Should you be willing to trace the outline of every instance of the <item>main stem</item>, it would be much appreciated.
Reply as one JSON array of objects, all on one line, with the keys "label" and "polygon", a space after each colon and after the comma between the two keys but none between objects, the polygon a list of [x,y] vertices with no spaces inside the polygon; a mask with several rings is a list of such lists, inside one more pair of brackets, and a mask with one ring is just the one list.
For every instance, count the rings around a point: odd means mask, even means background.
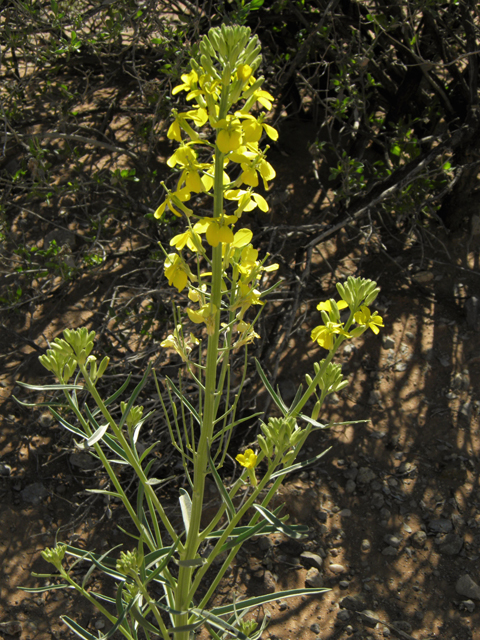
[{"label": "main stem", "polygon": [[[208,338],[205,377],[205,394],[201,429],[196,452],[194,456],[194,477],[192,495],[192,507],[189,527],[183,554],[181,560],[191,560],[196,558],[200,541],[200,532],[204,495],[205,483],[208,467],[208,448],[212,440],[217,407],[216,398],[222,389],[217,389],[217,368],[219,348],[222,269],[222,243],[212,248],[212,264],[211,309],[215,311],[213,327]],[[175,608],[185,613],[176,616],[175,626],[179,627],[187,624],[189,616],[187,612],[191,605],[188,595],[190,590],[193,574],[193,568],[180,565],[175,597]],[[213,218],[219,218],[223,212],[223,164],[224,156],[216,146],[214,162],[214,207]],[[188,640],[190,633],[186,631],[181,631],[175,634],[176,640]]]}]

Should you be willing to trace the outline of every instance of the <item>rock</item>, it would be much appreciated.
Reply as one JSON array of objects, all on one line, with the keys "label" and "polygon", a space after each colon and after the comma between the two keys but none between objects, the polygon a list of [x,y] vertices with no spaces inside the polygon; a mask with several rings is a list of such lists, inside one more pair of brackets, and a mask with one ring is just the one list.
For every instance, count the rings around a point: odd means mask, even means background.
[{"label": "rock", "polygon": [[434,275],[432,271],[419,271],[411,276],[413,281],[417,283],[417,284],[424,285],[429,283],[433,281],[434,277]]},{"label": "rock", "polygon": [[394,367],[394,370],[398,372],[405,372],[407,369],[407,363],[402,361],[400,361],[396,363]]},{"label": "rock", "polygon": [[305,561],[307,566],[315,566],[319,569],[321,569],[323,564],[323,560],[321,556],[317,554],[307,551],[301,552],[300,558]]},{"label": "rock", "polygon": [[368,404],[370,405],[374,405],[380,402],[382,397],[381,391],[377,390],[372,390],[370,393],[368,400]]},{"label": "rock", "polygon": [[448,533],[453,530],[453,524],[449,519],[441,518],[439,519],[434,519],[429,522],[428,527],[430,531],[437,533]]},{"label": "rock", "polygon": [[351,494],[355,492],[356,488],[356,483],[351,479],[349,479],[346,484],[345,487],[345,491],[347,494]]},{"label": "rock", "polygon": [[342,622],[347,622],[351,617],[351,612],[346,609],[341,609],[337,614],[337,619],[341,621]]},{"label": "rock", "polygon": [[103,619],[100,619],[96,620],[94,625],[96,630],[103,629],[105,626],[105,622]]},{"label": "rock", "polygon": [[305,580],[305,584],[310,587],[318,588],[323,586],[323,577],[319,570],[315,567],[311,567],[307,572]]},{"label": "rock", "polygon": [[310,626],[310,630],[314,633],[320,633],[321,629],[320,625],[318,623],[314,623]]},{"label": "rock", "polygon": [[475,609],[475,603],[471,600],[465,600],[460,603],[459,609],[462,611],[469,611],[467,612],[473,613]]},{"label": "rock", "polygon": [[339,564],[332,564],[327,568],[333,573],[337,575],[341,574],[346,573],[346,569],[343,565]]},{"label": "rock", "polygon": [[372,505],[377,509],[381,509],[385,503],[385,500],[384,495],[378,492],[374,492],[372,496]]},{"label": "rock", "polygon": [[455,586],[456,591],[458,594],[474,600],[480,600],[480,586],[467,574],[465,574],[459,578]]},{"label": "rock", "polygon": [[425,531],[419,530],[414,533],[411,537],[411,542],[413,546],[419,549],[424,547],[427,539],[427,535]]},{"label": "rock", "polygon": [[473,410],[472,402],[469,400],[467,401],[461,405],[460,410],[460,414],[469,420],[471,420],[470,419],[472,415],[472,408]]},{"label": "rock", "polygon": [[371,543],[368,539],[364,539],[361,543],[361,548],[362,552],[367,552],[371,550]]},{"label": "rock", "polygon": [[360,617],[361,621],[365,624],[365,626],[372,628],[376,627],[377,623],[378,623],[378,619],[376,616],[375,612],[374,612],[370,610],[364,610],[360,612]]},{"label": "rock", "polygon": [[347,479],[355,481],[358,475],[358,467],[353,467],[353,466],[348,469],[347,469],[343,472],[343,476]]},{"label": "rock", "polygon": [[258,544],[259,548],[263,551],[267,551],[273,547],[274,546],[273,541],[269,538],[270,537],[264,536],[259,539]]},{"label": "rock", "polygon": [[383,541],[388,545],[394,547],[398,549],[401,545],[402,539],[397,536],[389,534],[388,534],[384,536]]},{"label": "rock", "polygon": [[276,580],[274,575],[271,571],[267,570],[266,570],[263,577],[264,587],[266,593],[274,593],[276,589]]},{"label": "rock", "polygon": [[23,501],[29,503],[33,505],[38,505],[44,498],[48,496],[48,491],[42,483],[37,482],[27,486],[22,490],[20,494]]},{"label": "rock", "polygon": [[340,516],[344,518],[346,517],[350,517],[352,515],[352,511],[350,509],[346,508],[347,509],[342,509],[339,513]]},{"label": "rock", "polygon": [[52,414],[48,411],[44,411],[39,417],[38,421],[41,427],[45,427],[43,428],[50,427],[53,423],[54,419]]},{"label": "rock", "polygon": [[350,584],[351,583],[347,580],[341,580],[339,583],[339,585],[340,589],[345,590],[349,588]]},{"label": "rock", "polygon": [[0,463],[0,476],[6,477],[11,475],[11,472],[12,470],[10,465],[4,463]]},{"label": "rock", "polygon": [[22,632],[22,624],[18,621],[14,620],[12,621],[0,622],[0,631],[4,632],[5,634],[13,636],[14,635],[20,635]]},{"label": "rock", "polygon": [[340,602],[340,607],[347,609],[350,611],[362,611],[366,605],[364,601],[361,596],[357,594],[358,595],[349,595],[344,597]]},{"label": "rock", "polygon": [[94,469],[98,466],[98,461],[92,456],[88,453],[72,453],[69,459],[72,466],[76,467],[84,471],[90,471]]},{"label": "rock", "polygon": [[384,336],[382,342],[383,348],[386,349],[391,349],[395,347],[395,341],[393,337],[389,336]]},{"label": "rock", "polygon": [[398,550],[397,548],[390,546],[388,546],[382,550],[382,555],[392,557],[394,557],[398,555]]},{"label": "rock", "polygon": [[457,555],[461,550],[463,546],[463,538],[455,533],[449,533],[440,541],[439,546],[439,552],[444,555],[448,555],[450,556]]}]

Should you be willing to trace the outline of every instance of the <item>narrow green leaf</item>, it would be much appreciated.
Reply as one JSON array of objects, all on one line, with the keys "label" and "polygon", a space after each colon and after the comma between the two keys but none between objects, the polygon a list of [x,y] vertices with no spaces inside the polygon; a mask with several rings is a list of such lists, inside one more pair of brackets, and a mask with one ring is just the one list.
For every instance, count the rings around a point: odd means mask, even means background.
[{"label": "narrow green leaf", "polygon": [[260,376],[265,387],[277,406],[282,412],[284,416],[288,414],[285,406],[282,400],[278,396],[271,385],[262,368],[258,360],[255,358],[255,363],[257,371]]},{"label": "narrow green leaf", "polygon": [[187,567],[198,567],[203,566],[206,562],[206,560],[202,558],[197,558],[195,559],[181,560],[177,560],[177,564],[180,566]]},{"label": "narrow green leaf", "polygon": [[70,390],[83,390],[84,386],[80,385],[66,384],[38,385],[33,385],[17,380],[16,384],[30,390],[41,391],[47,391]]},{"label": "narrow green leaf", "polygon": [[303,395],[303,386],[304,385],[300,384],[296,392],[296,394],[292,403],[289,410],[289,414],[292,414],[296,406],[297,406]]},{"label": "narrow green leaf", "polygon": [[85,439],[88,437],[82,430],[66,421],[62,416],[53,409],[50,410],[52,414],[58,421],[61,425],[63,427],[69,431]]},{"label": "narrow green leaf", "polygon": [[331,589],[325,588],[300,588],[286,591],[282,591],[251,598],[220,607],[216,607],[212,609],[211,613],[218,616],[229,614],[259,606],[278,599],[283,599],[293,597],[314,595],[331,591]]},{"label": "narrow green leaf", "polygon": [[106,640],[112,636],[116,632],[121,625],[127,633],[131,634],[131,631],[127,621],[126,622],[126,617],[129,612],[132,608],[136,604],[140,597],[140,594],[137,594],[128,604],[126,608],[123,607],[122,595],[124,583],[121,583],[117,590],[117,595],[116,599],[117,611],[120,614],[115,624],[102,638],[102,640]]},{"label": "narrow green leaf", "polygon": [[85,640],[98,640],[98,638],[92,634],[87,631],[77,623],[66,615],[59,616],[67,626],[77,635]]},{"label": "narrow green leaf", "polygon": [[187,399],[175,385],[171,379],[167,377],[166,379],[171,387],[174,393],[185,407],[190,411],[199,425],[203,424],[202,423],[201,419],[198,413],[191,403]]},{"label": "narrow green leaf", "polygon": [[204,620],[208,620],[209,623],[217,628],[227,631],[232,635],[236,637],[240,640],[247,640],[247,636],[241,631],[211,612],[205,611],[198,609],[194,608],[190,610],[197,615],[202,616]]},{"label": "narrow green leaf", "polygon": [[17,587],[19,590],[31,593],[40,593],[48,591],[53,590],[68,588],[74,588],[68,584],[57,584],[55,585],[51,585],[39,587],[23,587],[21,586]]},{"label": "narrow green leaf", "polygon": [[97,489],[86,489],[86,492],[98,494],[103,494],[111,496],[117,498],[121,499],[121,495],[116,492],[112,491]]},{"label": "narrow green leaf", "polygon": [[108,406],[117,400],[118,397],[125,391],[129,384],[132,374],[130,373],[127,378],[126,380],[117,391],[104,402],[105,406]]},{"label": "narrow green leaf", "polygon": [[285,524],[278,518],[272,513],[265,508],[260,505],[255,504],[254,507],[265,519],[286,535],[294,539],[300,539],[304,537],[308,533],[309,529],[307,526],[299,526],[295,529]]},{"label": "narrow green leaf", "polygon": [[212,458],[211,453],[210,447],[208,447],[208,457],[210,469],[212,473],[215,483],[223,501],[226,507],[227,515],[229,522],[234,518],[236,513],[235,508],[222,480],[219,475],[214,462]]},{"label": "narrow green leaf", "polygon": [[128,402],[124,412],[117,426],[121,429],[125,423],[128,415],[137,398],[144,386],[148,376],[153,366],[153,363],[150,363],[147,368],[141,380],[135,388]]},{"label": "narrow green leaf", "polygon": [[330,427],[330,425],[327,425],[320,423],[312,418],[305,415],[304,414],[301,414],[297,417],[304,420],[315,427],[319,429],[325,429]]},{"label": "narrow green leaf", "polygon": [[332,447],[330,447],[324,451],[316,456],[305,461],[297,463],[296,464],[278,471],[271,475],[271,479],[285,475],[296,471],[316,462],[320,459],[327,453],[331,450]]},{"label": "narrow green leaf", "polygon": [[108,429],[109,425],[105,423],[105,425],[99,427],[92,435],[92,436],[87,439],[86,443],[89,447],[101,440]]},{"label": "narrow green leaf", "polygon": [[137,607],[131,608],[131,615],[140,625],[144,630],[157,635],[161,636],[162,635],[161,631],[146,619],[140,612]]},{"label": "narrow green leaf", "polygon": [[187,491],[182,488],[179,489],[180,495],[179,499],[181,510],[183,520],[186,534],[188,535],[189,530],[190,526],[191,517],[192,505],[191,499]]}]

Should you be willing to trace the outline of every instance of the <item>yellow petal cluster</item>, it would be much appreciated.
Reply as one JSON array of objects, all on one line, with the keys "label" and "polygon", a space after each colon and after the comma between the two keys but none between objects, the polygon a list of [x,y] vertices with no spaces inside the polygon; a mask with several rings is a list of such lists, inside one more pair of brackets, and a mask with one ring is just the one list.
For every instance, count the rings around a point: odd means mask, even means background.
[{"label": "yellow petal cluster", "polygon": [[[210,263],[209,248],[222,247],[224,274],[225,304],[221,307],[230,314],[228,329],[238,334],[233,344],[240,346],[249,343],[259,336],[244,318],[250,307],[263,304],[258,286],[263,273],[277,269],[278,265],[264,267],[251,243],[253,233],[247,228],[234,229],[242,214],[257,209],[268,212],[268,203],[264,196],[254,190],[261,184],[266,191],[276,174],[261,146],[263,136],[275,141],[278,137],[277,131],[265,121],[265,111],[272,108],[274,97],[261,88],[263,78],[255,75],[261,61],[259,41],[246,27],[222,27],[210,30],[200,43],[198,57],[191,60],[191,70],[181,75],[181,82],[172,91],[173,96],[184,92],[191,107],[183,112],[172,111],[173,119],[166,136],[179,145],[166,164],[177,173],[176,187],[167,191],[165,199],[155,212],[155,218],[162,219],[167,211],[186,220],[187,228],[169,241],[176,253],[166,253],[164,271],[170,285],[181,291],[188,287],[190,302],[197,306],[187,308],[189,319],[196,324],[203,323],[210,330],[213,312],[210,301],[210,273],[202,272],[201,265]],[[188,202],[199,194],[213,196],[219,188],[214,175],[219,166],[223,167],[221,198],[232,213],[220,212],[208,217],[199,212]],[[189,268],[190,258],[186,251],[192,254],[198,265],[197,270]],[[173,346],[179,341],[170,336],[163,346]]]}]

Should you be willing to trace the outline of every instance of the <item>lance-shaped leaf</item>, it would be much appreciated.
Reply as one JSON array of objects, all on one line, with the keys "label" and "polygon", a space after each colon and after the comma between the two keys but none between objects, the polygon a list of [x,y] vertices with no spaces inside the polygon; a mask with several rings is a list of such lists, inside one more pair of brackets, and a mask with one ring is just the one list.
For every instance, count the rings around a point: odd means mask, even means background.
[{"label": "lance-shaped leaf", "polygon": [[255,504],[254,507],[265,519],[273,525],[280,531],[286,535],[294,539],[300,539],[304,537],[308,533],[309,529],[307,526],[298,525],[295,529],[285,524],[278,518],[264,507]]},{"label": "lance-shaped leaf", "polygon": [[219,475],[214,462],[211,455],[211,451],[209,446],[208,453],[209,465],[216,485],[218,490],[225,505],[229,522],[234,518],[235,514],[235,508],[222,480]]},{"label": "lance-shaped leaf", "polygon": [[178,491],[180,491],[180,495],[179,499],[181,510],[183,520],[186,534],[188,535],[190,525],[192,508],[192,504],[191,499],[188,493],[182,488]]},{"label": "lance-shaped leaf", "polygon": [[125,381],[117,391],[113,394],[104,402],[105,406],[108,406],[117,400],[120,395],[125,391],[128,386],[129,385],[132,374],[130,373]]},{"label": "lance-shaped leaf", "polygon": [[137,607],[131,608],[131,615],[135,620],[144,630],[154,634],[155,635],[161,636],[162,634],[160,630],[146,619],[142,614]]},{"label": "lance-shaped leaf", "polygon": [[86,443],[89,447],[101,440],[105,434],[108,429],[109,425],[105,424],[105,425],[101,426],[87,439]]},{"label": "lance-shaped leaf", "polygon": [[219,607],[214,607],[211,611],[212,615],[220,616],[230,614],[263,605],[269,602],[280,599],[284,599],[292,597],[313,595],[331,591],[327,588],[298,588],[298,589],[276,592],[235,602],[231,604]]},{"label": "lance-shaped leaf", "polygon": [[327,453],[331,450],[332,447],[330,447],[324,451],[316,456],[305,461],[297,463],[293,465],[280,470],[271,475],[271,479],[285,475],[299,470],[316,462],[320,459]]},{"label": "lance-shaped leaf", "polygon": [[80,625],[76,622],[67,616],[65,615],[59,616],[63,621],[73,632],[84,640],[98,640],[98,638],[86,630]]},{"label": "lance-shaped leaf", "polygon": [[150,363],[147,368],[141,380],[135,388],[131,395],[124,412],[122,416],[118,425],[121,430],[131,409],[144,386],[146,382],[148,376],[153,366],[153,363]]},{"label": "lance-shaped leaf", "polygon": [[47,391],[70,390],[84,390],[84,385],[66,384],[38,385],[33,385],[20,381],[16,381],[16,384],[30,390],[41,391]]},{"label": "lance-shaped leaf", "polygon": [[265,387],[277,406],[282,412],[285,417],[288,413],[288,410],[283,401],[277,394],[270,383],[259,362],[256,358],[255,363],[257,371],[260,376]]},{"label": "lance-shaped leaf", "polygon": [[[20,590],[31,593],[40,593],[48,591],[53,590],[68,588],[73,589],[72,585],[68,584],[56,584],[54,585],[47,585],[39,587],[24,587],[20,586],[16,588]],[[58,577],[53,575],[49,577]],[[35,573],[31,575],[36,575]]]}]

